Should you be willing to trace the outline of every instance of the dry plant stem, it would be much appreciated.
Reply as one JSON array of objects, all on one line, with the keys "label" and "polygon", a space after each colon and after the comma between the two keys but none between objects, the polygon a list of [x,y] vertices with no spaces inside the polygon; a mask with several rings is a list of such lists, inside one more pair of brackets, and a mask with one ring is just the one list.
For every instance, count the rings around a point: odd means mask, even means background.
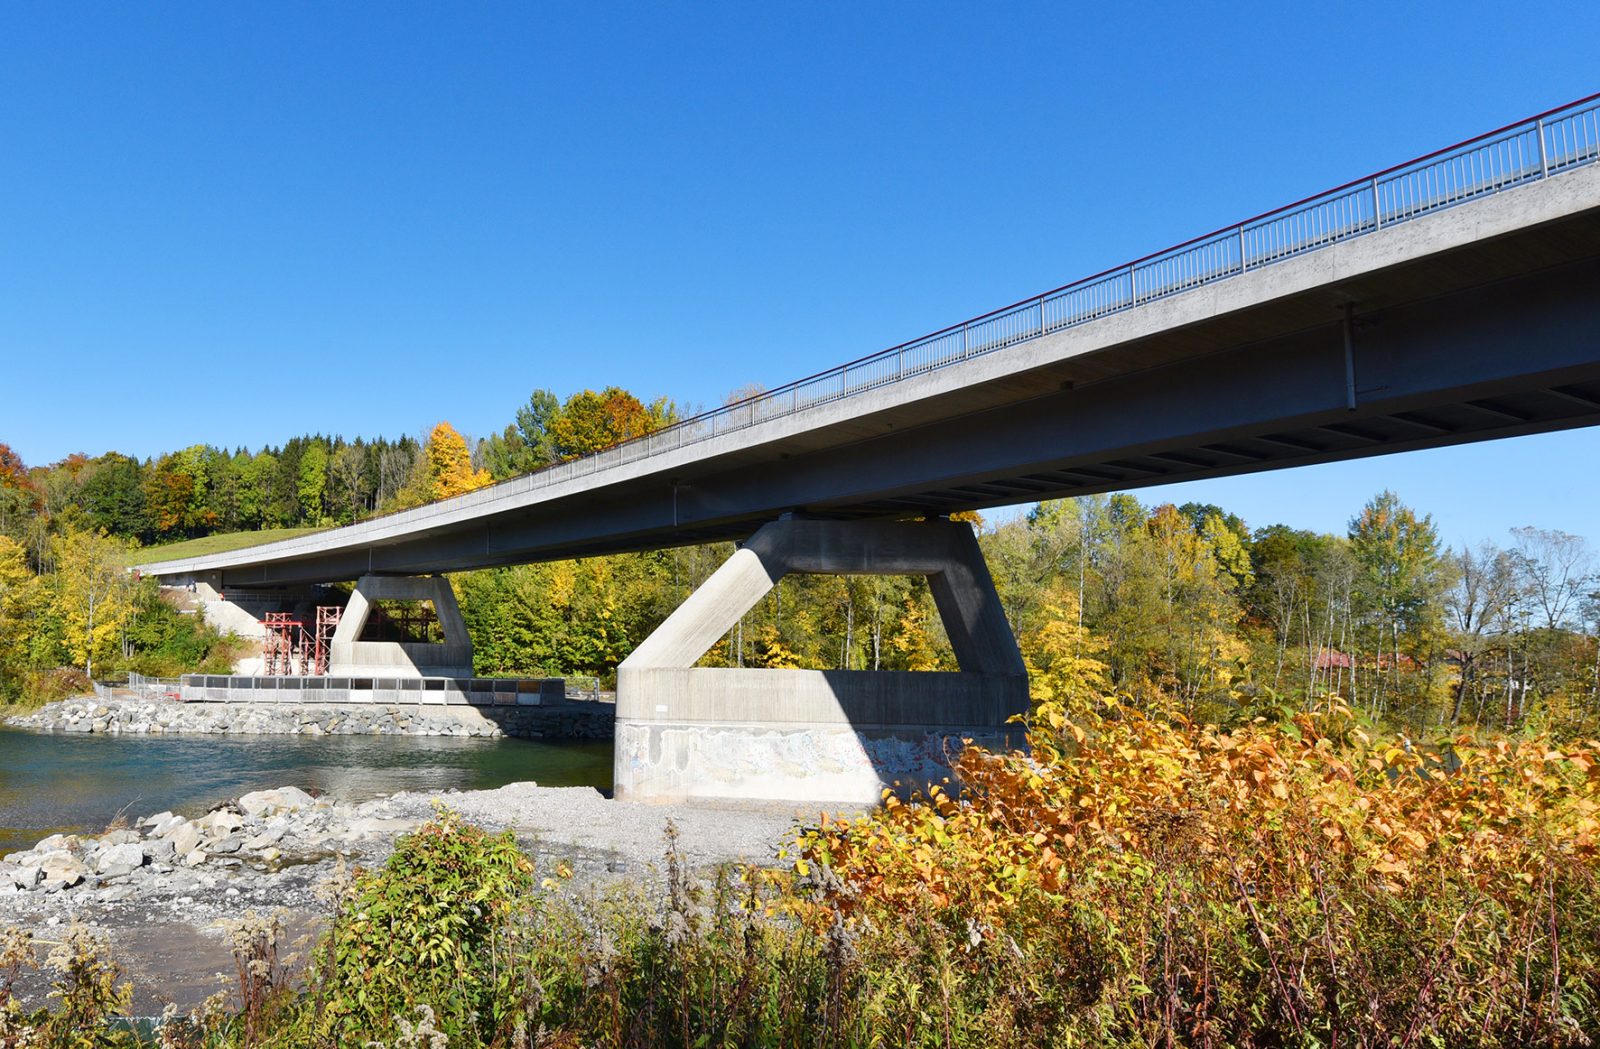
[{"label": "dry plant stem", "polygon": [[1330,1049],[1338,1049],[1342,1025],[1342,1011],[1338,988],[1338,961],[1332,922],[1332,905],[1329,898],[1325,873],[1320,859],[1314,859],[1308,868],[1316,896],[1322,927],[1322,941],[1329,974],[1324,996],[1324,1004],[1330,1023]]},{"label": "dry plant stem", "polygon": [[[1439,972],[1443,967],[1446,958],[1451,957],[1461,930],[1469,915],[1465,911],[1455,922],[1451,937],[1443,946],[1429,965],[1426,977],[1416,997],[1417,1007],[1413,1013],[1411,1023],[1401,1042],[1402,1047],[1414,1045],[1422,1035],[1424,1021],[1432,1019],[1427,1010],[1432,999]],[[1432,1011],[1436,1014],[1442,1010],[1437,1008]]]},{"label": "dry plant stem", "polygon": [[1284,978],[1279,964],[1277,954],[1267,936],[1258,911],[1235,862],[1230,859],[1230,865],[1237,895],[1246,908],[1254,934],[1268,961],[1277,990],[1296,1033],[1303,1035],[1305,1031],[1294,996]]}]

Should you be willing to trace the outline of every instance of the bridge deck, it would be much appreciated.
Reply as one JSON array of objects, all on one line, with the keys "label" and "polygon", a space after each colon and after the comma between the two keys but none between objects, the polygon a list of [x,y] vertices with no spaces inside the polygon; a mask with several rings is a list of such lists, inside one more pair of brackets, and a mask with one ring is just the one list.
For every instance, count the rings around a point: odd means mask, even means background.
[{"label": "bridge deck", "polygon": [[1589,100],[1195,241],[605,452],[435,504],[322,533],[217,555],[140,566],[145,573],[177,579],[222,572],[229,585],[280,585],[354,578],[362,573],[443,571],[742,537],[787,510],[841,518],[933,514],[1600,423],[1600,109]]}]

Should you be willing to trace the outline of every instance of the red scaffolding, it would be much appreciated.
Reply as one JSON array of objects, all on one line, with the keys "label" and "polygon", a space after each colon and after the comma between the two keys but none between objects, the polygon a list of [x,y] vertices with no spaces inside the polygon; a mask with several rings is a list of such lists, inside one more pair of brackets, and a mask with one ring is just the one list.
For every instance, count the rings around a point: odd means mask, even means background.
[{"label": "red scaffolding", "polygon": [[318,606],[314,626],[310,630],[290,613],[278,612],[268,613],[262,618],[266,634],[263,644],[263,676],[323,676],[329,673],[331,658],[331,643],[343,611],[341,606]]},{"label": "red scaffolding", "polygon": [[266,634],[263,644],[263,674],[267,676],[292,675],[305,667],[308,637],[303,624],[293,618],[292,613],[273,612],[265,615],[263,622]]},{"label": "red scaffolding", "polygon": [[313,656],[311,674],[321,676],[328,674],[331,654],[331,641],[342,614],[342,608],[338,606],[318,606],[316,616]]}]

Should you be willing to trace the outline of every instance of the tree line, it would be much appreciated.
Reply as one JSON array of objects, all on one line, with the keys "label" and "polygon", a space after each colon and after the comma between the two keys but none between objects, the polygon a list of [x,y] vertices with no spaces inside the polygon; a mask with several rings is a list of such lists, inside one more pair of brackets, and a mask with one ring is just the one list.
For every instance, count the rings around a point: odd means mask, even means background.
[{"label": "tree line", "polygon": [[[1114,693],[1147,706],[1169,703],[1188,718],[1220,718],[1254,706],[1310,704],[1327,695],[1417,733],[1467,726],[1600,726],[1600,588],[1593,551],[1583,537],[1529,526],[1513,530],[1505,544],[1448,550],[1433,520],[1386,491],[1356,510],[1343,534],[1323,534],[1272,524],[1254,528],[1219,506],[1146,504],[1127,494],[1040,503],[1024,516],[991,526],[971,515],[1039,696]],[[537,390],[504,431],[471,443],[445,422],[420,439],[300,437],[253,454],[199,445],[142,462],[113,453],[30,469],[0,444],[0,532],[12,543],[0,557],[13,579],[59,577],[71,544],[133,544],[224,531],[337,524],[446,497],[640,436],[677,419],[678,408],[613,387],[567,397]],[[457,574],[453,579],[475,645],[477,672],[487,675],[592,674],[604,677],[732,553],[728,543]],[[790,576],[773,589],[703,660],[706,665],[950,671],[956,667],[925,580],[898,577]],[[65,643],[19,656],[16,612],[0,628],[13,650],[0,667],[74,665],[89,669],[88,650]],[[18,605],[19,584],[0,583],[0,609]],[[97,643],[105,667],[123,648],[105,636]],[[83,589],[81,575],[56,587],[63,594]]]},{"label": "tree line", "polygon": [[676,419],[676,407],[663,398],[647,405],[625,390],[611,386],[599,392],[584,390],[562,401],[548,391],[536,391],[504,431],[473,443],[444,421],[423,437],[352,439],[310,433],[253,451],[198,444],[141,460],[112,450],[94,457],[76,453],[48,466],[29,468],[5,445],[0,443],[0,533],[22,536],[42,552],[49,535],[69,527],[97,530],[148,546],[224,532],[345,525],[382,513],[419,505],[580,456],[667,425]]},{"label": "tree line", "polygon": [[[1378,720],[1418,734],[1472,727],[1515,729],[1534,724],[1575,732],[1600,728],[1600,568],[1586,539],[1554,530],[1517,528],[1507,545],[1448,550],[1431,518],[1384,491],[1354,513],[1344,534],[1321,534],[1276,524],[1250,529],[1239,517],[1211,504],[1149,505],[1127,493],[1041,503],[1016,520],[974,527],[1027,662],[1036,699],[1115,694],[1146,709],[1167,708],[1192,720],[1229,721],[1245,709],[1305,708],[1334,695]],[[465,573],[454,577],[482,673],[613,673],[616,665],[733,552],[731,543]],[[955,670],[956,664],[925,580],[907,576],[787,576],[704,657],[702,665],[868,670]]]}]

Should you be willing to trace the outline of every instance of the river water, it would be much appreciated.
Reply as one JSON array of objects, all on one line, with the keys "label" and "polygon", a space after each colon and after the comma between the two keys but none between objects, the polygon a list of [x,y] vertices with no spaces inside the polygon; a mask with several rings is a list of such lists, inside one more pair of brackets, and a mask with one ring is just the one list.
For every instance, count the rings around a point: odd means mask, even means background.
[{"label": "river water", "polygon": [[403,790],[487,789],[530,779],[544,786],[611,786],[612,748],[610,742],[553,743],[529,740],[409,736],[140,736],[85,734],[46,734],[0,728],[0,854],[27,848],[51,832],[98,833],[124,808],[131,820],[169,809],[185,815],[200,815],[213,804],[254,790],[290,785],[355,802]]}]

